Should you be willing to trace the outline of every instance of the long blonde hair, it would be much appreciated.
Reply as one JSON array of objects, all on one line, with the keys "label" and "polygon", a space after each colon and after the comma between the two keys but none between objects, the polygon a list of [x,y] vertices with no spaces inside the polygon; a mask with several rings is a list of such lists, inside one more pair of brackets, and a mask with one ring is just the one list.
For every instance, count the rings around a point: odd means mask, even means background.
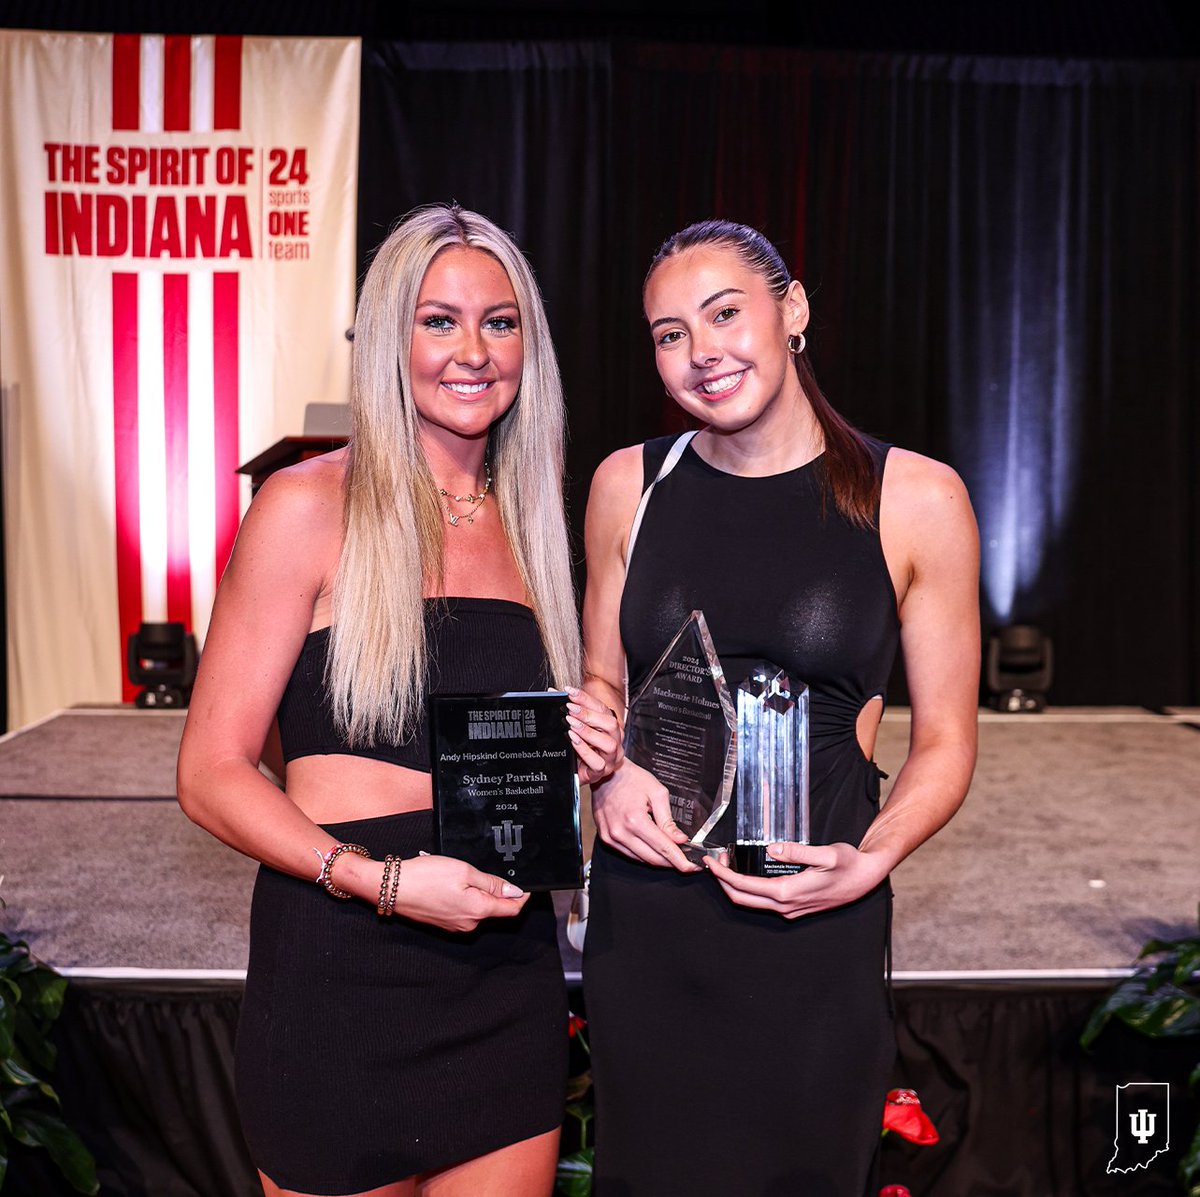
[{"label": "long blonde hair", "polygon": [[576,685],[580,674],[580,642],[563,499],[565,411],[559,372],[538,286],[527,262],[510,237],[484,217],[456,206],[434,205],[410,212],[379,247],[365,278],[358,305],[353,338],[352,430],[345,483],[344,539],[335,583],[328,681],[335,721],[351,745],[403,741],[419,720],[427,686],[430,649],[427,643],[424,594],[438,591],[443,576],[444,518],[435,483],[420,443],[417,414],[411,401],[410,356],[417,297],[428,267],[440,251],[452,246],[469,246],[490,253],[504,267],[514,291],[521,319],[524,355],[518,398],[489,433],[494,496],[519,571],[533,606],[555,685]]}]

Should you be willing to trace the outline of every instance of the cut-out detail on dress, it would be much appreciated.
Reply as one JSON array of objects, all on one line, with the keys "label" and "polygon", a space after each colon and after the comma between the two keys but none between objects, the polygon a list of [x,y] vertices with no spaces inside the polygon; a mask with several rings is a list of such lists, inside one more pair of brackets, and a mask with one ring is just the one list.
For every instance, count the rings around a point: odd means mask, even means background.
[{"label": "cut-out detail on dress", "polygon": [[[860,751],[867,761],[873,760],[878,731],[882,718],[885,702],[884,695],[879,693],[870,696],[862,706],[856,718],[855,734]],[[874,703],[878,703],[878,708],[873,708]]]}]

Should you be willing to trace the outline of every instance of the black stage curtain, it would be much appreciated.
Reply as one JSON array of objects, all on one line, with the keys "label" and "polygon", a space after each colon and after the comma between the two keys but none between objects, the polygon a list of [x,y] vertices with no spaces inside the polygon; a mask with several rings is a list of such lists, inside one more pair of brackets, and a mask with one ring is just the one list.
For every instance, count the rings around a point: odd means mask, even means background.
[{"label": "black stage curtain", "polygon": [[364,48],[359,237],[362,264],[398,215],[421,202],[455,199],[511,228],[531,258],[546,295],[571,407],[572,518],[578,528],[590,473],[609,451],[673,427],[639,311],[639,285],[657,243],[687,222],[715,215],[755,223],[777,242],[812,296],[811,356],[831,400],[861,426],[882,438],[950,462],[968,482],[981,523],[985,625],[1034,621],[1054,636],[1057,668],[1051,700],[1063,704],[1200,702],[1200,519],[1197,318],[1200,64],[1026,60],[823,53],[628,43],[366,44]]},{"label": "black stage curtain", "polygon": [[[372,252],[400,216],[423,203],[452,200],[479,211],[513,233],[530,258],[542,288],[568,394],[570,413],[570,497],[575,527],[580,530],[587,483],[604,454],[623,443],[613,426],[617,361],[625,357],[637,298],[616,264],[625,249],[625,233],[610,211],[614,196],[613,68],[609,48],[601,44],[551,43],[495,45],[368,43],[363,46],[358,240],[363,273]],[[617,308],[627,316],[618,328]]]},{"label": "black stage curtain", "polygon": [[673,427],[639,314],[639,284],[656,245],[686,222],[716,215],[755,223],[779,244],[813,299],[810,353],[831,399],[861,426],[882,438],[949,461],[967,480],[981,522],[985,626],[1034,621],[1055,638],[1057,704],[1197,704],[1200,700],[1200,420],[1197,415],[1200,248],[1200,62],[1021,59],[682,46],[613,39],[588,42],[364,42],[359,199],[360,265],[399,215],[419,203],[456,198],[512,229],[529,254],[544,288],[569,396],[572,523],[580,529],[589,477],[607,452]]},{"label": "black stage curtain", "polygon": [[[1179,1191],[1171,1175],[1200,1114],[1198,1102],[1186,1096],[1186,1078],[1195,1061],[1194,1044],[1151,1042],[1119,1027],[1108,1030],[1091,1056],[1078,1049],[1077,1037],[1105,986],[898,988],[896,995],[899,1056],[892,1083],[916,1089],[943,1137],[938,1145],[918,1148],[889,1136],[883,1151],[882,1182],[908,1184],[915,1197],[1115,1197],[1132,1192],[1130,1177],[1105,1175],[1104,1167],[1112,1152],[1115,1084],[1135,1081],[1169,1082],[1172,1087],[1172,1149],[1134,1182],[1141,1197],[1166,1197]],[[233,1103],[232,1054],[241,986],[95,982],[73,985],[57,1033],[60,1056],[55,1082],[64,1099],[66,1115],[98,1157],[103,1193],[110,1197],[253,1197],[259,1190],[239,1132]],[[65,1197],[69,1192],[35,1153],[21,1151],[14,1155],[4,1194],[14,1197]]]}]

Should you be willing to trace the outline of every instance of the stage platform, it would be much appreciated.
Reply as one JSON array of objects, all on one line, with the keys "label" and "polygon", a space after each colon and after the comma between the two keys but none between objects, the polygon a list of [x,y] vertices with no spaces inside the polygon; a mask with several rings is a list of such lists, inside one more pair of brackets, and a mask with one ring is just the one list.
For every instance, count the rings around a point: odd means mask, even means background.
[{"label": "stage platform", "polygon": [[[1200,711],[1151,712],[1109,708],[1054,710],[1036,716],[981,713],[979,762],[969,797],[954,821],[895,871],[894,966],[899,979],[1059,978],[1103,975],[1126,968],[1146,938],[1182,934],[1196,927],[1200,882]],[[248,907],[255,866],[189,823],[174,802],[174,763],[183,715],[122,709],[72,709],[0,740],[0,866],[9,922],[24,929],[38,954],[57,967],[92,976],[131,970],[192,971],[237,978],[246,965]],[[894,778],[908,746],[908,712],[888,711],[881,728],[875,758]],[[566,968],[576,972],[579,958],[567,948]]]},{"label": "stage platform", "polygon": [[[943,1135],[941,1144],[923,1150],[888,1141],[883,1179],[908,1183],[915,1197],[1105,1197],[1175,1193],[1171,1172],[1199,1113],[1184,1084],[1196,1057],[1192,1045],[1150,1043],[1120,1028],[1106,1034],[1096,1055],[1083,1056],[1076,1041],[1089,1012],[1152,934],[1169,938],[1195,930],[1200,884],[1200,710],[1050,709],[1039,716],[980,713],[980,760],[968,802],[952,823],[897,870],[894,933],[898,1059],[895,1083],[917,1087]],[[173,768],[182,714],[77,707],[0,740],[0,918],[74,981],[60,1029],[59,1084],[70,1116],[100,1159],[105,1193],[160,1197],[249,1197],[257,1191],[233,1113],[230,1065],[247,945],[247,913],[255,866],[190,824],[173,801]],[[1177,1132],[1169,1155],[1138,1177],[1108,1176],[1115,1084],[1141,1080],[1171,1082]],[[875,757],[892,776],[905,757],[908,713],[898,708],[885,715]],[[50,1197],[66,1190],[19,1152],[4,1192]],[[578,982],[578,956],[563,953],[569,984]]]}]

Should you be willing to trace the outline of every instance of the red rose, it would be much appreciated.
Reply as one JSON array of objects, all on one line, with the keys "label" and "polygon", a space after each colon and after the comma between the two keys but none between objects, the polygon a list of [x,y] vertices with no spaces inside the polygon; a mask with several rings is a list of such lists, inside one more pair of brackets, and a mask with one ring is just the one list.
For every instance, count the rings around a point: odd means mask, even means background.
[{"label": "red rose", "polygon": [[906,1186],[898,1184],[892,1184],[886,1186],[880,1190],[879,1197],[911,1197],[910,1191]]},{"label": "red rose", "polygon": [[571,1014],[569,1019],[568,1030],[569,1037],[574,1037],[586,1027],[587,1023],[585,1019],[575,1014]]},{"label": "red rose", "polygon": [[[922,1109],[917,1093],[910,1089],[895,1089],[888,1092],[883,1113],[883,1132],[893,1131],[905,1139],[923,1145],[937,1143],[940,1137],[931,1121]],[[889,1193],[887,1197],[899,1197]]]}]

